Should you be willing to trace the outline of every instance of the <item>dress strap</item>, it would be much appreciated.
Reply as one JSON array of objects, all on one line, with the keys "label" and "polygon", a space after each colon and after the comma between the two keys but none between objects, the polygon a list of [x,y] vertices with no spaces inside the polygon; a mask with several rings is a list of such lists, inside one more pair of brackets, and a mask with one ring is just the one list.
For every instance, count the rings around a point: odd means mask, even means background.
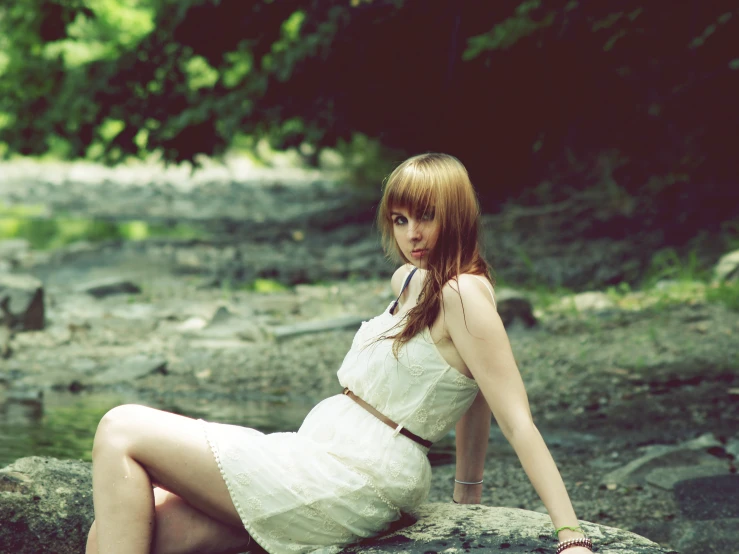
[{"label": "dress strap", "polygon": [[486,278],[481,275],[476,274],[472,276],[479,278],[484,284],[487,289],[490,293],[493,304],[497,311],[497,305],[495,299],[494,293],[492,287],[490,283]]},{"label": "dress strap", "polygon": [[411,280],[411,279],[418,268],[414,267],[408,275],[404,283],[398,296],[389,309],[389,314],[393,314],[398,305],[399,300],[403,293],[405,291]]}]

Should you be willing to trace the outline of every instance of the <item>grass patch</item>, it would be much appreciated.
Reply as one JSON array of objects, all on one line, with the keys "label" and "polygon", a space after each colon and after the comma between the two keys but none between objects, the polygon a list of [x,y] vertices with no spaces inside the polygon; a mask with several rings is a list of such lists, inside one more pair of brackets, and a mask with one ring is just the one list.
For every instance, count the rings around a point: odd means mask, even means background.
[{"label": "grass patch", "polygon": [[705,298],[708,303],[719,303],[724,305],[728,308],[735,311],[739,311],[739,282],[729,282],[707,287],[705,293]]},{"label": "grass patch", "polygon": [[260,278],[249,282],[235,283],[229,279],[224,280],[221,284],[221,290],[225,297],[235,291],[247,291],[265,294],[277,293],[291,290],[291,288],[276,280]]},{"label": "grass patch", "polygon": [[679,281],[684,282],[707,281],[710,277],[711,268],[701,263],[697,250],[692,248],[683,258],[674,248],[665,248],[656,252],[653,256],[649,267],[643,281],[645,288],[651,288],[661,281]]},{"label": "grass patch", "polygon": [[21,238],[27,240],[33,249],[44,250],[52,250],[79,241],[97,242],[111,240],[136,241],[156,237],[164,237],[182,239],[204,238],[206,233],[200,229],[189,225],[180,223],[172,225],[135,220],[129,221],[115,221],[92,218],[83,218],[60,215],[52,218],[45,217],[46,211],[43,206],[15,206],[7,207],[0,204],[0,239]]},{"label": "grass patch", "polygon": [[290,289],[278,281],[269,279],[256,279],[246,286],[247,289],[258,293],[266,293],[283,292]]},{"label": "grass patch", "polygon": [[[705,303],[721,304],[734,311],[739,311],[739,282],[712,284],[701,281],[680,280],[682,281],[664,282],[635,291],[626,283],[610,287],[605,292],[608,298],[619,311],[637,311],[650,310],[658,312],[679,305],[693,305]],[[543,289],[536,289],[527,292],[538,311],[578,316],[579,312],[575,305],[574,298],[576,293],[563,290],[554,291]]]},{"label": "grass patch", "polygon": [[[575,292],[569,289],[561,287],[557,288],[553,288],[540,285],[525,289],[527,296],[531,297],[534,305],[539,309],[545,310],[553,310],[577,313],[574,302],[574,298]],[[570,302],[564,300],[569,298]]]},{"label": "grass patch", "polygon": [[[608,287],[603,291],[616,309],[627,311],[639,311],[647,309],[654,311],[658,311],[682,304],[692,305],[702,303],[724,304],[729,309],[739,311],[739,283],[712,284],[713,262],[700,257],[695,247],[682,257],[675,248],[665,248],[655,253],[652,259],[648,270],[637,287],[626,281]],[[529,297],[537,311],[576,316],[581,315],[575,303],[576,292],[566,288],[537,283],[532,277],[519,289]],[[526,266],[530,266],[530,259],[523,250],[517,252],[517,256]],[[496,287],[506,287],[499,278]]]}]

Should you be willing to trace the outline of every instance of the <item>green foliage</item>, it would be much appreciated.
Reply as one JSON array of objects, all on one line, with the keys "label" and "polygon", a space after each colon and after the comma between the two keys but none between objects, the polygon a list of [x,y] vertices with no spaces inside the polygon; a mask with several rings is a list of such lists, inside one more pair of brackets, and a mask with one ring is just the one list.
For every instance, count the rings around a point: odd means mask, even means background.
[{"label": "green foliage", "polygon": [[[525,289],[528,295],[531,295],[533,304],[538,309],[546,310],[555,309],[562,309],[571,315],[577,315],[578,311],[572,298],[575,293],[570,289],[563,287],[554,288],[542,285],[538,285]],[[563,304],[563,298],[567,300]]]},{"label": "green foliage", "polygon": [[722,233],[723,241],[725,244],[724,250],[727,252],[733,251],[739,249],[739,218],[726,221],[722,223]]},{"label": "green foliage", "polygon": [[709,274],[709,267],[703,267],[699,261],[697,250],[691,250],[683,259],[674,248],[665,248],[655,253],[652,257],[651,263],[644,279],[647,284],[652,286],[660,281],[666,280],[689,281],[706,281]]},{"label": "green foliage", "polygon": [[54,249],[79,241],[99,242],[109,240],[142,240],[153,237],[166,237],[183,239],[202,238],[205,233],[200,229],[181,223],[174,225],[169,225],[139,221],[109,221],[105,220],[63,216],[52,218],[44,218],[44,208],[36,206],[17,206],[6,208],[0,206],[0,240],[8,238],[25,238],[34,249]]},{"label": "green foliage", "polygon": [[246,287],[249,290],[260,293],[267,293],[282,292],[288,290],[283,284],[275,280],[267,279],[256,279]]},{"label": "green foliage", "polygon": [[720,284],[706,288],[706,300],[711,303],[719,303],[724,305],[730,309],[735,311],[739,311],[739,282],[735,281]]},{"label": "green foliage", "polygon": [[236,290],[250,291],[262,294],[269,294],[287,291],[290,289],[278,281],[271,279],[256,279],[250,282],[235,284],[232,280],[227,278],[221,282],[221,295],[224,300],[229,300],[233,292]]},{"label": "green foliage", "polygon": [[74,12],[73,18],[66,26],[66,37],[45,43],[44,56],[51,59],[61,56],[67,68],[74,68],[100,60],[113,60],[126,50],[136,47],[141,41],[154,30],[155,10],[151,2],[146,0],[123,2],[115,0],[87,0],[86,4],[87,8]]},{"label": "green foliage", "polygon": [[528,273],[528,281],[527,285],[531,286],[535,286],[537,284],[534,282],[536,271],[533,261],[527,252],[520,246],[515,249],[516,256],[520,262],[524,265]]},{"label": "green foliage", "polygon": [[205,58],[201,56],[192,56],[185,64],[185,71],[188,77],[188,87],[194,91],[203,88],[213,88],[219,78],[219,74],[217,70],[210,66]]},{"label": "green foliage", "polygon": [[[629,311],[639,311],[644,310],[661,311],[677,305],[706,303],[721,304],[732,310],[739,311],[739,280],[713,284],[711,267],[699,261],[697,249],[692,249],[682,257],[673,249],[664,249],[654,254],[649,272],[637,289],[627,282],[622,282],[608,287],[605,291],[608,297],[618,309]],[[555,288],[531,281],[523,288],[532,299],[537,309],[569,315],[575,317],[579,315],[574,302],[575,291],[560,287]]]},{"label": "green foliage", "polygon": [[489,32],[469,38],[467,48],[461,57],[465,60],[473,60],[486,52],[509,49],[524,38],[529,36],[544,28],[551,26],[555,20],[555,12],[549,12],[537,21],[531,18],[530,13],[541,6],[540,0],[528,0],[519,5],[515,15],[494,26]]},{"label": "green foliage", "polygon": [[339,140],[336,149],[342,158],[346,181],[355,187],[378,196],[385,181],[396,165],[405,157],[403,153],[386,148],[377,140],[360,133],[354,133],[349,141]]},{"label": "green foliage", "polygon": [[[667,19],[664,4],[637,0],[518,0],[514,2],[429,2],[425,0],[357,0],[301,2],[297,0],[27,0],[0,5],[0,155],[85,157],[111,163],[155,153],[166,162],[195,161],[200,154],[217,156],[246,135],[255,144],[265,137],[276,150],[313,146],[307,161],[316,165],[322,147],[368,152],[348,155],[350,181],[373,189],[387,172],[384,160],[373,140],[394,152],[448,151],[463,159],[481,192],[483,204],[491,205],[546,178],[561,196],[608,178],[638,206],[629,217],[671,233],[681,222],[660,220],[663,210],[692,215],[712,213],[715,221],[729,220],[733,207],[719,199],[736,180],[733,146],[739,139],[735,120],[737,59],[732,40],[738,34],[739,8],[713,3],[671,3]],[[624,162],[604,177],[602,151],[617,152]],[[700,194],[713,199],[710,207],[693,200]],[[644,187],[657,174],[660,187]],[[696,117],[696,106],[712,106]]]}]

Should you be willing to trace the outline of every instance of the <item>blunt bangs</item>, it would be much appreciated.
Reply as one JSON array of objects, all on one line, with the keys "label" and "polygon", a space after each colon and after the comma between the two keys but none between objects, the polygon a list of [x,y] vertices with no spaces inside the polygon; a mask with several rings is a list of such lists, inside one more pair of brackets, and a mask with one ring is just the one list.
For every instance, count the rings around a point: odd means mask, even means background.
[{"label": "blunt bangs", "polygon": [[431,255],[430,262],[443,265],[454,262],[454,266],[464,266],[467,259],[475,258],[478,239],[477,227],[479,215],[479,208],[475,193],[466,170],[457,158],[444,154],[429,153],[412,157],[402,163],[391,173],[386,182],[377,215],[377,225],[381,232],[383,247],[388,255],[392,254],[401,261],[408,262],[398,247],[394,238],[391,214],[396,209],[406,210],[417,217],[431,211],[439,229],[439,247]]},{"label": "blunt bangs", "polygon": [[383,204],[386,212],[385,217],[390,218],[391,211],[396,208],[403,208],[415,214],[424,213],[435,204],[438,187],[438,183],[433,183],[431,176],[411,166],[405,168],[400,174],[391,176],[388,181],[387,188]]}]

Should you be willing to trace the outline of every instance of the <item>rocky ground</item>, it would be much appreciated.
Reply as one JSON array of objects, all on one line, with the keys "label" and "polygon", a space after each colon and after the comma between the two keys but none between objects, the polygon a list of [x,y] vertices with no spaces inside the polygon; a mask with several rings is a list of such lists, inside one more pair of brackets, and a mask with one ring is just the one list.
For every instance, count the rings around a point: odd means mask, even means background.
[{"label": "rocky ground", "polygon": [[[382,258],[363,209],[339,224],[350,196],[329,194],[330,185],[313,182],[236,184],[204,179],[200,185],[175,186],[163,179],[125,182],[119,188],[106,181],[73,180],[68,195],[59,183],[38,181],[19,192],[16,175],[0,182],[3,203],[43,203],[52,214],[65,207],[96,213],[104,208],[117,217],[154,217],[160,199],[167,218],[208,219],[212,230],[229,218],[215,220],[222,204],[236,221],[244,211],[262,214],[249,219],[254,240],[243,240],[224,228],[207,241],[150,240],[140,243],[75,244],[52,253],[32,251],[22,242],[0,244],[0,266],[7,274],[35,276],[44,289],[44,329],[12,332],[0,363],[0,403],[5,415],[30,429],[42,418],[44,398],[54,394],[80,398],[111,394],[194,416],[277,429],[294,428],[315,401],[339,391],[335,375],[359,322],[383,310],[392,298],[386,278],[392,268]],[[739,317],[723,305],[696,302],[631,311],[615,307],[537,312],[539,324],[530,328],[514,320],[508,327],[512,346],[526,383],[534,416],[563,474],[580,519],[635,531],[666,546],[693,553],[712,552],[699,531],[739,527],[732,479],[711,494],[680,484],[701,478],[736,478],[735,460],[739,454]],[[544,510],[505,439],[494,429],[489,449],[483,502],[489,505]],[[436,469],[430,501],[448,501],[452,490],[452,437],[431,452]],[[270,293],[242,290],[237,283],[262,276],[287,282],[320,281]],[[580,263],[582,271],[618,273],[617,264],[598,266],[597,259]],[[566,256],[557,261],[560,275],[574,274]],[[105,191],[115,191],[117,201],[105,203]],[[328,329],[316,333],[315,323],[329,321]],[[607,252],[627,251],[626,245],[614,244]],[[552,267],[554,258],[545,259],[541,268]],[[510,284],[516,267],[504,279]]]}]

